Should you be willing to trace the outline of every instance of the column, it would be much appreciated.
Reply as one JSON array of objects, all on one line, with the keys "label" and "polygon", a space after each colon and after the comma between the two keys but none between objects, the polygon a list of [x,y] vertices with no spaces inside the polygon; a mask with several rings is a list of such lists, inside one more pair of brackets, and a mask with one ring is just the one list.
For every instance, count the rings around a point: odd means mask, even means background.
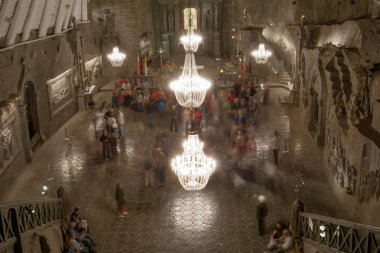
[{"label": "column", "polygon": [[311,94],[309,96],[309,106],[308,110],[309,116],[308,125],[308,129],[309,131],[313,131],[315,130],[314,119],[315,103],[315,91],[313,90],[310,91]]},{"label": "column", "polygon": [[180,18],[179,3],[176,2],[174,7],[175,23],[175,33],[178,35],[180,31]]},{"label": "column", "polygon": [[317,129],[316,142],[317,146],[323,146],[324,144],[324,136],[325,138],[324,129],[324,112],[323,101],[321,98],[318,102],[318,122]]},{"label": "column", "polygon": [[29,137],[27,121],[26,108],[26,104],[22,104],[24,105],[19,105],[18,109],[19,115],[19,128],[21,133],[21,137],[23,149],[24,149],[25,159],[27,162],[31,162],[32,160],[31,152],[29,146],[30,142],[29,144],[30,137]]},{"label": "column", "polygon": [[221,44],[220,37],[220,28],[219,24],[220,6],[220,1],[216,0],[213,5],[214,15],[214,22],[213,45],[213,53],[214,57],[219,57],[221,56],[220,49],[220,42]]},{"label": "column", "polygon": [[162,6],[162,22],[163,26],[162,35],[162,45],[164,52],[163,51],[163,56],[164,58],[168,58],[170,54],[169,55],[170,46],[168,30],[167,10],[168,6],[165,4],[163,5]]}]

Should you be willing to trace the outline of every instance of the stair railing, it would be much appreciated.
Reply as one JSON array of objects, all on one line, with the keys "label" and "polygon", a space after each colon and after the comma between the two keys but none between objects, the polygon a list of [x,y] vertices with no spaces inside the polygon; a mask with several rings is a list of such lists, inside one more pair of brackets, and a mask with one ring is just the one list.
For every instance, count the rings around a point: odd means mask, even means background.
[{"label": "stair railing", "polygon": [[49,199],[44,199],[32,201],[25,201],[13,203],[0,204],[0,252],[14,252],[23,253],[23,240],[31,236],[35,233],[55,223],[61,222],[63,216],[62,214],[63,208],[62,200],[57,198],[47,198]]},{"label": "stair railing", "polygon": [[299,235],[302,239],[304,243],[308,243],[317,248],[323,250],[337,252],[360,253],[371,253],[380,252],[380,228],[370,226],[333,218],[314,214],[301,212],[299,216]]}]

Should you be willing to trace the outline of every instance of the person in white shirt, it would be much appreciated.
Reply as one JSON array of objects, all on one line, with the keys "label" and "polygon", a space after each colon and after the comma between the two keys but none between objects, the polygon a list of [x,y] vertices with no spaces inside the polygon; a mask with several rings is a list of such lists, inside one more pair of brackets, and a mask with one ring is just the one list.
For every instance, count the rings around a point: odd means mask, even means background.
[{"label": "person in white shirt", "polygon": [[117,122],[119,129],[119,138],[124,138],[125,136],[125,132],[124,123],[125,125],[124,115],[121,109],[118,109],[117,114]]}]

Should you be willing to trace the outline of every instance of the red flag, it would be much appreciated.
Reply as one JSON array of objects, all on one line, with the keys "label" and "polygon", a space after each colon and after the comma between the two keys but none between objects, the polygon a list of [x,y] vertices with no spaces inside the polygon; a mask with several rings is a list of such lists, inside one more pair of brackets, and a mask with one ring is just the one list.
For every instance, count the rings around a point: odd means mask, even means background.
[{"label": "red flag", "polygon": [[246,61],[246,55],[244,52],[244,56],[242,66],[242,75],[244,76],[246,73],[247,66]]},{"label": "red flag", "polygon": [[139,78],[141,75],[141,68],[140,57],[138,53],[137,62],[137,74]]}]

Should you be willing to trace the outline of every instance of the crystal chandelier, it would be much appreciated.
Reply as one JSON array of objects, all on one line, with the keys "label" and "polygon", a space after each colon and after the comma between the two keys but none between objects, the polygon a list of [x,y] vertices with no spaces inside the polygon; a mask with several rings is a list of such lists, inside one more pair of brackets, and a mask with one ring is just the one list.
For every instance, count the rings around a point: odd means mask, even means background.
[{"label": "crystal chandelier", "polygon": [[205,98],[206,92],[211,87],[211,83],[205,79],[201,78],[198,74],[197,67],[195,63],[195,59],[194,54],[190,53],[186,54],[185,61],[183,69],[182,74],[180,78],[170,83],[170,87],[175,93],[176,98],[179,104],[184,107],[192,108],[201,106]]},{"label": "crystal chandelier", "polygon": [[121,67],[126,57],[126,54],[119,52],[119,51],[118,47],[113,47],[113,50],[111,54],[108,54],[108,59],[113,67]]},{"label": "crystal chandelier", "polygon": [[184,48],[187,53],[192,53],[197,51],[199,45],[202,40],[202,37],[194,33],[193,29],[189,28],[188,31],[187,35],[182,36],[180,39],[181,43],[183,44]]},{"label": "crystal chandelier", "polygon": [[188,135],[188,139],[184,143],[184,153],[180,156],[173,159],[172,164],[172,168],[178,177],[180,182],[184,189],[191,191],[194,190],[200,190],[204,188],[207,184],[210,176],[215,170],[216,163],[213,159],[206,156],[203,151],[203,143],[199,139],[198,134],[192,133]]},{"label": "crystal chandelier", "polygon": [[255,59],[258,64],[264,64],[266,63],[268,58],[272,55],[272,51],[271,53],[270,51],[265,49],[265,45],[263,44],[259,44],[259,48],[251,53],[252,55]]}]

